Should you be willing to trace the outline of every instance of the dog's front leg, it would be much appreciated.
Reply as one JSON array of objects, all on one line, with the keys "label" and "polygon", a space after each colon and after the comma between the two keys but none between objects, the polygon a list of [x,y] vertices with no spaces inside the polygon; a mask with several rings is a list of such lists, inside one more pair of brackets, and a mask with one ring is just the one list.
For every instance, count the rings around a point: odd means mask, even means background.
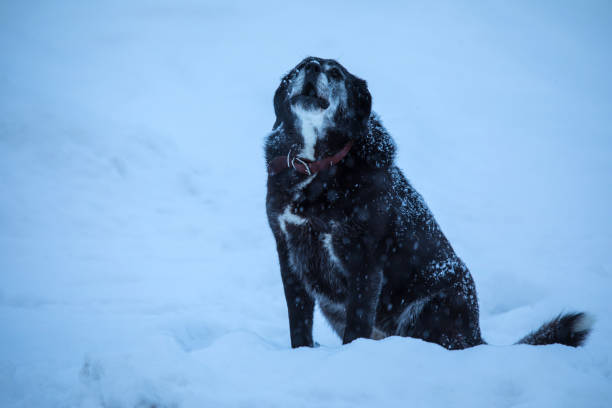
[{"label": "dog's front leg", "polygon": [[307,292],[303,283],[289,265],[288,254],[286,246],[281,237],[277,241],[277,247],[281,272],[288,312],[290,328],[291,346],[295,348],[304,346],[313,347],[313,342],[312,331],[314,307],[315,302],[311,295]]},{"label": "dog's front leg", "polygon": [[343,344],[347,344],[357,338],[371,338],[376,315],[376,310],[382,282],[382,272],[380,268],[376,268],[370,265],[366,262],[353,265],[348,286],[348,301],[346,313],[346,324],[343,339]]}]

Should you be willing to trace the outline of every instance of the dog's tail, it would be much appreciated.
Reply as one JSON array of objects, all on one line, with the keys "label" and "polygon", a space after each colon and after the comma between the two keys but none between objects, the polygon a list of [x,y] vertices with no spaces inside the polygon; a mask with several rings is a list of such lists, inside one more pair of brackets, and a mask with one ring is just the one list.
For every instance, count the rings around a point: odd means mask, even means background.
[{"label": "dog's tail", "polygon": [[516,344],[545,345],[558,343],[573,347],[577,347],[582,345],[591,331],[594,321],[594,319],[588,314],[582,312],[574,313],[560,314],[555,318],[544,324],[538,329],[530,333],[517,342]]}]

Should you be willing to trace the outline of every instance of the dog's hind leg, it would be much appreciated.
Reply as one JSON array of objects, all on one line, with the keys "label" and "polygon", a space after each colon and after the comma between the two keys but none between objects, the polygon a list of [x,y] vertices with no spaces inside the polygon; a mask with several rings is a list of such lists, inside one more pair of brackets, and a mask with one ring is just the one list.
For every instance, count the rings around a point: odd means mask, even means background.
[{"label": "dog's hind leg", "polygon": [[477,304],[468,302],[464,294],[458,293],[440,293],[431,297],[420,299],[410,304],[401,315],[397,330],[398,335],[418,338],[439,344],[448,349],[462,349],[485,343],[481,337],[478,318],[478,309]]}]

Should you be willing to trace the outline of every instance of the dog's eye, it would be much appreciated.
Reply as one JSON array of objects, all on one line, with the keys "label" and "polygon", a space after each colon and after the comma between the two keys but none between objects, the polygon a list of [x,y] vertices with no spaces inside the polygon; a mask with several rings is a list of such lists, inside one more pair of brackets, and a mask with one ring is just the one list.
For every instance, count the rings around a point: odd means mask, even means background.
[{"label": "dog's eye", "polygon": [[329,70],[328,73],[333,79],[338,80],[342,79],[342,74],[339,69],[334,67]]}]

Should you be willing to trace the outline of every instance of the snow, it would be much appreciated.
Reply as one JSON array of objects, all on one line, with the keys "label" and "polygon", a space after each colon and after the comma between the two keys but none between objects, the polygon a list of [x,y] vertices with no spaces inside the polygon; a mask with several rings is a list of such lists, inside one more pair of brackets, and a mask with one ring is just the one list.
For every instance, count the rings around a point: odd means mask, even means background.
[{"label": "snow", "polygon": [[[383,406],[608,407],[612,400],[612,361],[610,308],[612,223],[612,93],[610,35],[612,8],[608,2],[556,2],[468,3],[450,2],[372,3],[202,2],[198,1],[4,2],[0,6],[0,328],[0,407],[358,407]],[[368,82],[375,108],[397,144],[397,162],[425,200],[460,257],[472,271],[479,292],[483,335],[490,345],[455,352],[415,339],[358,340],[344,347],[320,314],[315,315],[315,338],[320,348],[290,350],[287,315],[274,244],[265,215],[266,168],[261,144],[274,123],[272,96],[283,74],[308,54],[335,59]],[[585,310],[596,316],[595,330],[584,348],[516,346],[509,345],[561,311]]]}]

